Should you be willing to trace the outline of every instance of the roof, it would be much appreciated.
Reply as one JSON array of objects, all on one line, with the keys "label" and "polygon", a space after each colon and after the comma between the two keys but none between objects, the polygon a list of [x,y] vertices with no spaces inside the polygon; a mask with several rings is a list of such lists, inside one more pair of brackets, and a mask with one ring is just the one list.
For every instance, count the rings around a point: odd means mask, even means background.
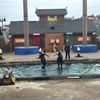
[{"label": "roof", "polygon": [[[82,19],[78,19],[74,20],[65,20],[66,30],[64,31],[69,32],[78,33],[82,33]],[[88,20],[87,23],[87,31],[88,33],[95,32],[96,31],[96,27],[92,20]]]},{"label": "roof", "polygon": [[[42,24],[37,23],[39,22],[29,21],[29,32],[30,34],[35,33],[42,33],[40,34],[44,33],[42,34],[47,33],[52,33],[61,32],[65,32],[65,26],[64,25],[60,25],[59,23],[59,25],[55,25],[54,23],[54,25],[48,24],[49,25],[45,24],[44,25]],[[23,35],[24,31],[23,25],[24,25],[23,21],[12,21],[10,24],[10,30],[9,31],[12,36],[13,34],[16,35]]]},{"label": "roof", "polygon": [[36,9],[36,12],[35,13],[39,16],[48,15],[46,16],[51,15],[56,15],[54,16],[59,15],[66,15],[67,14],[67,10],[65,9]]},{"label": "roof", "polygon": [[[42,25],[44,24],[39,24],[39,22],[37,21],[29,21],[29,32],[30,34],[35,33],[42,33],[40,34],[44,33],[42,34],[46,33],[44,34],[49,33],[64,33],[68,32],[77,33],[82,33],[82,20],[65,20],[65,24],[61,25],[63,24],[57,24],[59,25],[55,24],[46,24]],[[23,35],[24,34],[23,25],[23,21],[12,21],[10,24],[10,34],[15,35]],[[94,25],[93,21],[89,20],[91,21],[88,21],[88,28],[87,29],[88,33],[95,32],[96,30],[95,23]]]}]

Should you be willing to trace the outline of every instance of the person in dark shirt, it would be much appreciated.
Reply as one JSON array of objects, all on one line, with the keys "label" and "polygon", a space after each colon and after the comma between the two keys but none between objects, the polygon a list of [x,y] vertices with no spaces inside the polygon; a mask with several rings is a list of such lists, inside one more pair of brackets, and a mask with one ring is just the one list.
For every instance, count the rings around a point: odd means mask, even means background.
[{"label": "person in dark shirt", "polygon": [[56,69],[63,69],[62,65],[63,63],[63,57],[61,52],[58,52],[57,55],[58,56],[57,59],[58,68]]},{"label": "person in dark shirt", "polygon": [[69,59],[70,61],[70,44],[67,43],[65,46],[65,51],[66,55],[65,53],[65,59]]},{"label": "person in dark shirt", "polygon": [[48,55],[42,51],[39,56],[39,57],[41,60],[42,65],[42,69],[45,70],[46,61],[46,57],[44,56],[48,56],[49,58],[49,55]]}]

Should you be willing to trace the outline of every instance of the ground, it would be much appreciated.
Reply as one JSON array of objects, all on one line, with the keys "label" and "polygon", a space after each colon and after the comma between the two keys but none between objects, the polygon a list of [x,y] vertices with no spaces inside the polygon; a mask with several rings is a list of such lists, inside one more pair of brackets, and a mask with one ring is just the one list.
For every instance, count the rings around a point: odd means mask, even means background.
[{"label": "ground", "polygon": [[[58,80],[40,81],[26,81],[16,82],[16,84],[15,85],[7,86],[0,86],[0,100],[100,100],[100,78],[96,79],[97,78],[93,79],[72,79]],[[6,54],[3,55],[4,60],[0,60],[0,63],[3,63],[8,64],[10,62],[14,62],[31,61],[39,61],[39,59],[37,59],[38,55],[32,56],[34,55],[21,56],[23,55]],[[81,53],[82,57],[76,58],[76,54],[75,53],[71,53],[71,60],[78,60],[78,61],[82,59],[82,60],[87,61],[85,60],[89,59],[89,61],[95,60],[99,60],[100,63],[100,51],[96,52],[98,53],[88,53],[82,54]],[[48,60],[55,60],[54,53],[49,53],[50,57],[46,59]],[[63,54],[64,56],[64,53]]]},{"label": "ground", "polygon": [[[40,59],[38,59],[39,54],[38,56],[38,54],[32,55],[15,55],[12,53],[6,53],[8,54],[3,54],[3,56],[4,60],[0,60],[0,63],[4,63],[15,62],[21,62],[36,61],[40,61]],[[80,61],[81,60],[96,60],[96,59],[100,61],[100,50],[97,51],[99,52],[93,53],[81,53],[81,56],[83,57],[76,57],[77,55],[77,53],[71,52],[71,59],[70,60]],[[57,53],[48,52],[46,53],[50,56],[48,58],[47,56],[47,61],[56,60],[56,57],[54,55]],[[64,61],[65,59],[65,52],[62,52],[63,56]]]},{"label": "ground", "polygon": [[16,84],[15,85],[7,86],[1,86],[0,89],[0,100],[100,100],[100,79],[66,79],[64,80],[55,80],[51,81],[53,80],[45,81],[35,81],[31,82],[33,81],[27,82],[29,81],[16,82]]}]

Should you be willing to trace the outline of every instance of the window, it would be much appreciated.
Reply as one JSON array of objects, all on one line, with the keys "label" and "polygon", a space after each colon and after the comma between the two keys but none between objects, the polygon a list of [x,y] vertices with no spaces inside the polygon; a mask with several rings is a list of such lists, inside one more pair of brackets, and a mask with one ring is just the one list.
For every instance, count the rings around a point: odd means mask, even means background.
[{"label": "window", "polygon": [[56,27],[52,26],[51,25],[50,30],[55,30],[55,28]]}]

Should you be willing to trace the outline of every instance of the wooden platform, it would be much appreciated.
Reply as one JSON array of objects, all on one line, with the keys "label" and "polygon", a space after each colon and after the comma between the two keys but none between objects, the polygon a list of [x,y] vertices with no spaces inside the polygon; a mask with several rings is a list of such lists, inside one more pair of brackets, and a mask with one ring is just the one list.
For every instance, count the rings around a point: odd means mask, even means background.
[{"label": "wooden platform", "polygon": [[14,85],[16,80],[15,76],[13,76],[6,78],[2,78],[1,83],[1,85]]}]

